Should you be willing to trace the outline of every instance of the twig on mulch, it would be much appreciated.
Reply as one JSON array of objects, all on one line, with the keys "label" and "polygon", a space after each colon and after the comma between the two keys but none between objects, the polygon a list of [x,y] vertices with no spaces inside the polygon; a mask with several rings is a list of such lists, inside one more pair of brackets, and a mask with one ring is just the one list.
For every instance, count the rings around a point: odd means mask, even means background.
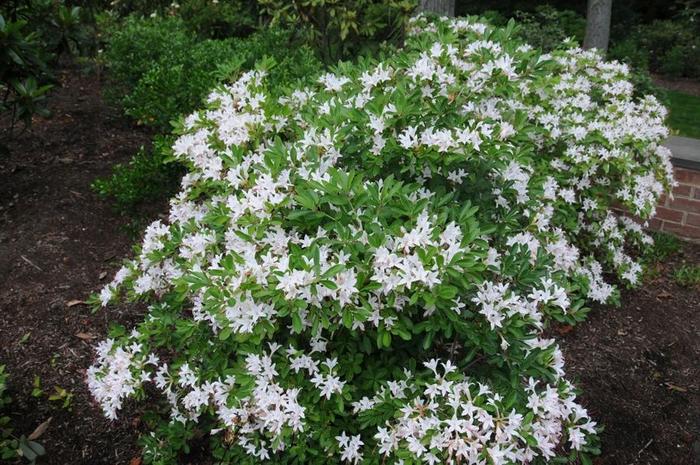
[{"label": "twig on mulch", "polygon": [[26,262],[38,270],[43,272],[44,270],[40,267],[27,258],[23,255],[20,255],[21,258]]},{"label": "twig on mulch", "polygon": [[653,440],[653,438],[649,440],[642,449],[640,449],[637,455],[637,458],[639,458],[644,451],[652,444]]}]

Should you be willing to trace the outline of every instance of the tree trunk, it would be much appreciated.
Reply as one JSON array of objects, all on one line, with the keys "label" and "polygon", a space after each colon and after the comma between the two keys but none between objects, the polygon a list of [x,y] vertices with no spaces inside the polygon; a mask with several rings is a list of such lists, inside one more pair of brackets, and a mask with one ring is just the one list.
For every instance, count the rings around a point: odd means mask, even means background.
[{"label": "tree trunk", "polygon": [[612,0],[588,0],[587,16],[586,21],[586,29],[583,47],[585,49],[597,49],[605,53],[607,50],[609,42],[612,4]]},{"label": "tree trunk", "polygon": [[421,0],[417,12],[433,13],[442,16],[449,16],[451,17],[455,15],[455,0]]}]

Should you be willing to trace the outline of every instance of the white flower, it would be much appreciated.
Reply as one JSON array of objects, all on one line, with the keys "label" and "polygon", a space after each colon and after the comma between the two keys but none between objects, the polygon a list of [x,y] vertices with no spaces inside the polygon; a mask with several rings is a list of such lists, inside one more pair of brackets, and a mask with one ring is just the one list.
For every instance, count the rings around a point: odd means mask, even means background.
[{"label": "white flower", "polygon": [[319,82],[322,83],[327,91],[336,92],[341,90],[343,86],[350,82],[349,78],[342,76],[339,77],[331,73],[326,73],[319,78]]},{"label": "white flower", "polygon": [[358,463],[362,460],[362,453],[359,451],[364,444],[361,439],[360,435],[349,436],[343,431],[340,436],[335,437],[341,451],[341,460],[345,462]]}]

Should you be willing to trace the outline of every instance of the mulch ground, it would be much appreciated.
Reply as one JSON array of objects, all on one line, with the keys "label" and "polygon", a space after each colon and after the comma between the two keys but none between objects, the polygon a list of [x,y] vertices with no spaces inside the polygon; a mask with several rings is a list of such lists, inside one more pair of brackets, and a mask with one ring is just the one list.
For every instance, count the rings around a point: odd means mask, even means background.
[{"label": "mulch ground", "polygon": [[[122,258],[130,253],[132,241],[124,227],[129,220],[116,214],[91,191],[90,184],[98,177],[107,175],[115,163],[128,161],[138,148],[151,142],[148,132],[134,126],[102,102],[100,85],[94,77],[82,76],[79,71],[66,69],[59,76],[62,86],[51,93],[49,107],[53,114],[52,119],[36,121],[31,130],[10,144],[11,154],[0,158],[0,310],[0,364],[5,364],[10,376],[11,412],[16,433],[28,435],[40,423],[52,417],[49,429],[40,441],[48,453],[39,463],[56,464],[124,464],[139,454],[134,430],[129,423],[105,421],[92,403],[84,382],[85,371],[93,357],[92,345],[105,336],[110,321],[127,324],[137,321],[140,309],[131,307],[93,314],[86,306],[75,302],[83,300],[116,272]],[[47,400],[58,386],[74,394],[69,409],[61,408],[61,402]],[[38,398],[30,395],[35,377],[39,379],[44,394]]]},{"label": "mulch ground", "polygon": [[[137,412],[113,423],[105,420],[85,389],[84,374],[93,357],[92,344],[104,338],[110,321],[128,325],[137,322],[143,310],[137,307],[123,307],[93,314],[81,302],[93,291],[98,290],[119,266],[120,258],[129,255],[133,241],[124,228],[129,220],[116,214],[89,189],[94,178],[108,174],[112,164],[127,161],[138,147],[149,142],[151,135],[127,121],[102,102],[99,83],[94,76],[84,76],[72,69],[61,73],[62,87],[55,90],[48,101],[54,118],[37,121],[32,130],[11,143],[11,154],[0,159],[0,358],[10,375],[10,392],[14,400],[9,411],[17,434],[28,434],[50,417],[54,418],[40,441],[48,452],[39,464],[126,465],[139,457]],[[680,287],[669,278],[679,262],[700,263],[700,245],[684,244],[682,251],[660,266],[657,277],[639,290],[624,293],[621,308],[594,308],[588,320],[576,328],[555,328],[565,350],[569,374],[583,390],[582,399],[594,418],[606,427],[602,435],[603,455],[595,461],[600,465],[698,465],[700,444],[700,290]],[[58,386],[73,394],[69,409],[60,402],[47,400]],[[31,396],[35,376],[40,380],[42,395]]]},{"label": "mulch ground", "polygon": [[674,78],[658,75],[652,75],[652,79],[655,84],[665,89],[681,92],[692,95],[700,96],[700,81],[692,78]]},{"label": "mulch ground", "polygon": [[680,252],[656,266],[655,277],[649,279],[641,288],[623,292],[621,307],[594,307],[587,320],[571,330],[567,327],[557,328],[565,356],[568,375],[583,392],[581,398],[593,418],[605,427],[601,436],[603,454],[596,463],[600,465],[700,465],[700,288],[681,287],[671,278],[674,270],[684,264],[700,264],[700,244],[684,243]]}]

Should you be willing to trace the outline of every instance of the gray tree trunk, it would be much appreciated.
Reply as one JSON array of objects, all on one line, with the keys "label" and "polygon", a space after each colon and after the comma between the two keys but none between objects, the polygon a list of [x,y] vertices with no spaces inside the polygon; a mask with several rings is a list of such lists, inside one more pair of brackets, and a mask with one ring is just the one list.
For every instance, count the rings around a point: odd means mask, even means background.
[{"label": "gray tree trunk", "polygon": [[421,0],[417,12],[434,13],[443,16],[449,16],[451,17],[455,15],[455,0]]},{"label": "gray tree trunk", "polygon": [[588,0],[587,16],[586,21],[586,29],[583,47],[585,49],[590,49],[594,48],[606,53],[609,42],[612,4],[612,0]]}]

